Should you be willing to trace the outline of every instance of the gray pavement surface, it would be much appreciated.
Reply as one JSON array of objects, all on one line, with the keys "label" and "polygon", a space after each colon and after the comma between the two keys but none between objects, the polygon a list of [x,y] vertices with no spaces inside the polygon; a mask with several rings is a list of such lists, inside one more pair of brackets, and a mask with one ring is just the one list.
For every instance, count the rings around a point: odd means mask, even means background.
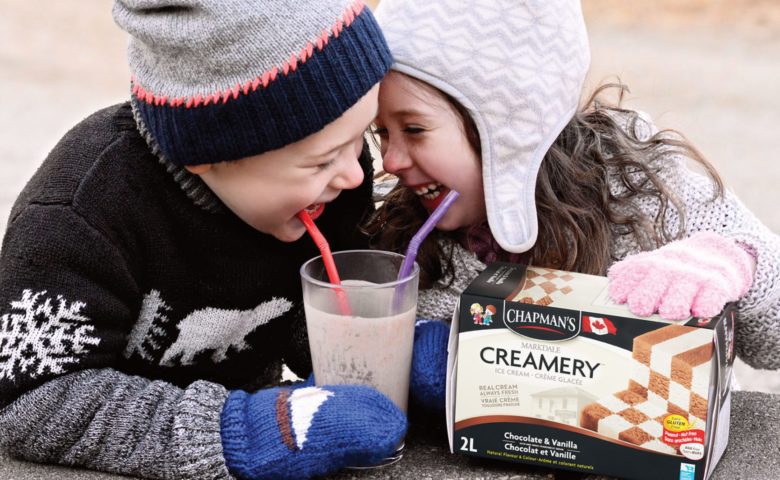
[{"label": "gray pavement surface", "polygon": [[[450,454],[447,445],[446,431],[440,421],[433,423],[429,419],[412,419],[404,458],[396,464],[381,469],[358,471],[343,471],[327,479],[331,480],[454,479],[537,480],[543,479],[582,480],[606,480],[610,478],[487,460]],[[780,396],[756,392],[734,392],[732,409],[731,432],[729,445],[712,478],[716,480],[766,480],[780,478]],[[33,464],[12,459],[0,451],[0,480],[36,480],[63,479],[86,480],[114,480],[126,477],[56,466]]]}]

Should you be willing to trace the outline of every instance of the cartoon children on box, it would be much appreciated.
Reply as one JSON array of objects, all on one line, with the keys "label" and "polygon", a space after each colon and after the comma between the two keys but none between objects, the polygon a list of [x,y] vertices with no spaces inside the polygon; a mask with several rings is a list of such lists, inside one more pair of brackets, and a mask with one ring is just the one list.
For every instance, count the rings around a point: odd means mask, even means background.
[{"label": "cartoon children on box", "polygon": [[470,308],[470,312],[473,317],[474,324],[478,325],[482,325],[482,318],[483,310],[482,306],[478,303],[473,303]]},{"label": "cartoon children on box", "polygon": [[474,324],[479,325],[490,325],[492,322],[492,317],[496,312],[496,308],[492,305],[488,305],[484,308],[478,303],[473,303],[470,308],[470,313],[473,317]]},{"label": "cartoon children on box", "polygon": [[488,326],[492,323],[492,316],[495,315],[496,311],[496,307],[492,305],[487,305],[485,308],[485,312],[484,312],[482,320],[482,324]]}]

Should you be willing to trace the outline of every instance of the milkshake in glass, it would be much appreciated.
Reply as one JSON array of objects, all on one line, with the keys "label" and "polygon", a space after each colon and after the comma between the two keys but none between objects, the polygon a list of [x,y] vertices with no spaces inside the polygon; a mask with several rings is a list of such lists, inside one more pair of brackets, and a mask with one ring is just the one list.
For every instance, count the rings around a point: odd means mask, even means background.
[{"label": "milkshake in glass", "polygon": [[[402,411],[406,412],[417,300],[419,268],[416,263],[410,276],[398,281],[397,276],[404,257],[396,253],[368,250],[334,252],[333,257],[342,282],[341,286],[331,285],[321,256],[305,262],[301,269],[304,306],[316,385],[351,384],[371,385],[391,399]],[[384,464],[397,460],[402,455],[399,451]],[[344,310],[344,296],[350,309],[347,315]]]}]

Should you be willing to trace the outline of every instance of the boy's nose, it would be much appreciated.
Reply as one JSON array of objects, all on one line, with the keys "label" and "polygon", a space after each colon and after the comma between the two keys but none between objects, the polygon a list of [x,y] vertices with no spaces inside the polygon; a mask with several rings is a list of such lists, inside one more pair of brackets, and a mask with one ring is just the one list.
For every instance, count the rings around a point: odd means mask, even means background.
[{"label": "boy's nose", "polygon": [[347,161],[339,174],[334,179],[333,187],[342,190],[347,190],[356,188],[361,185],[364,179],[364,172],[356,156]]}]

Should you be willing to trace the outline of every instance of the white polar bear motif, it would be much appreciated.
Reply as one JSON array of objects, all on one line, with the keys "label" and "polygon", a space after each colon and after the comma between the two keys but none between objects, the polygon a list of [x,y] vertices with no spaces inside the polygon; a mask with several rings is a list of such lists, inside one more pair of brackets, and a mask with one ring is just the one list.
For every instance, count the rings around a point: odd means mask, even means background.
[{"label": "white polar bear motif", "polygon": [[[226,359],[228,349],[233,348],[239,352],[249,347],[244,339],[257,328],[282,315],[292,308],[292,302],[283,298],[273,298],[249,310],[227,310],[210,307],[193,311],[178,323],[179,334],[176,342],[167,349],[159,364],[166,366],[183,365],[192,365],[197,354],[209,350],[214,350],[211,358],[216,364]],[[178,362],[174,361],[179,356]]]}]

